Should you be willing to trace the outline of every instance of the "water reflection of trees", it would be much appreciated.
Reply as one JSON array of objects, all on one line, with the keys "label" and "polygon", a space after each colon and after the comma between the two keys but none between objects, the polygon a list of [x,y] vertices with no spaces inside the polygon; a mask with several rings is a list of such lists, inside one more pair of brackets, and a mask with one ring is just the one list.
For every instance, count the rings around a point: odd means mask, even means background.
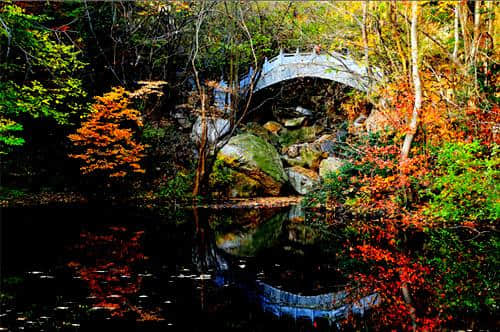
[{"label": "water reflection of trees", "polygon": [[85,231],[80,234],[80,242],[74,247],[76,259],[68,263],[68,266],[74,270],[77,276],[85,282],[90,292],[89,298],[92,302],[92,310],[109,310],[111,317],[122,318],[129,315],[134,316],[140,320],[158,320],[157,309],[144,309],[137,305],[135,300],[142,286],[143,278],[138,272],[145,260],[142,241],[143,231],[131,231],[124,227],[110,227],[100,233]]}]

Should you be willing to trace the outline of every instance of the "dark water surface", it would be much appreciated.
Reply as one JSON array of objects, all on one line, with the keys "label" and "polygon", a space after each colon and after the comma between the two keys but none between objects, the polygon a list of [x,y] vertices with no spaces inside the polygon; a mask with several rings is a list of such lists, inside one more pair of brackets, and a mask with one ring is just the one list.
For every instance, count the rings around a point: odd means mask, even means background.
[{"label": "dark water surface", "polygon": [[3,209],[0,227],[1,237],[0,331],[169,331],[288,331],[335,330],[326,321],[301,319],[278,318],[262,311],[261,307],[252,300],[252,281],[261,280],[277,288],[304,295],[316,295],[341,289],[343,281],[326,254],[311,244],[314,233],[291,222],[288,210],[258,210],[204,211],[187,211],[183,216],[163,217],[153,213],[124,208],[86,207],[53,207],[20,209]]}]

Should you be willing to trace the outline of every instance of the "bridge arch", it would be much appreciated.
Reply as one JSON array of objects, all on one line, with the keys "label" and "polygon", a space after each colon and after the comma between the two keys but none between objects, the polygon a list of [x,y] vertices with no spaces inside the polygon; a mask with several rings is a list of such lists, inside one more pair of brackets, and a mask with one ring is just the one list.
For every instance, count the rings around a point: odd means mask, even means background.
[{"label": "bridge arch", "polygon": [[[285,53],[281,49],[279,55],[269,60],[266,58],[254,87],[253,91],[256,92],[265,88],[283,81],[297,78],[312,77],[320,78],[337,82],[361,91],[365,91],[381,77],[378,71],[373,71],[376,75],[369,75],[367,67],[359,64],[350,57],[335,52],[331,53],[319,54],[313,51],[312,53],[302,53],[298,50],[294,53]],[[240,90],[244,91],[248,88],[254,70],[251,68],[248,74],[244,76],[240,82]]]}]

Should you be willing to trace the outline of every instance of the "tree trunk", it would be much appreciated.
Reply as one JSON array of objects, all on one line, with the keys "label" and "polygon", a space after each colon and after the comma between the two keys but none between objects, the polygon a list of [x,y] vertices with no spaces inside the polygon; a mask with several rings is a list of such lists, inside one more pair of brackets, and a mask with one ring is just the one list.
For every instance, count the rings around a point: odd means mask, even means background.
[{"label": "tree trunk", "polygon": [[474,18],[473,35],[473,39],[471,49],[470,61],[473,66],[475,63],[477,51],[479,45],[480,25],[480,9],[481,1],[475,1],[474,6]]},{"label": "tree trunk", "polygon": [[[411,52],[412,76],[415,93],[415,101],[413,110],[409,125],[409,131],[406,135],[403,145],[401,155],[401,160],[403,161],[408,158],[409,151],[416,131],[419,111],[420,111],[422,98],[421,83],[419,74],[418,57],[417,23],[418,21],[418,1],[413,1],[411,7],[412,11],[411,18]],[[403,283],[401,290],[405,301],[410,307],[410,314],[412,321],[412,325],[413,331],[416,331],[416,318],[415,309],[412,302],[410,293],[407,284]]]},{"label": "tree trunk", "polygon": [[411,296],[406,283],[402,283],[404,284],[401,286],[402,294],[403,292],[403,297],[405,301],[410,307],[409,313],[412,320],[412,325],[413,331],[417,330],[415,309],[412,302]]},{"label": "tree trunk", "polygon": [[459,18],[462,32],[462,36],[464,45],[464,64],[467,64],[469,60],[470,51],[469,40],[468,25],[467,27],[468,17],[468,9],[466,5],[462,5],[460,2],[456,5],[459,9]]},{"label": "tree trunk", "polygon": [[195,175],[195,179],[192,193],[193,197],[197,196],[200,192],[200,188],[205,174],[206,150],[207,144],[207,119],[205,105],[205,94],[204,90],[200,92],[201,96],[201,121],[202,131],[200,140],[198,162],[196,171]]},{"label": "tree trunk", "polygon": [[474,85],[477,90],[478,84],[478,79],[477,72],[478,70],[476,65],[477,63],[477,54],[479,46],[480,38],[480,11],[481,1],[475,1],[474,6],[474,18],[473,33],[473,37],[471,49],[470,62],[470,66],[474,72]]},{"label": "tree trunk", "polygon": [[454,44],[453,57],[456,62],[458,59],[459,36],[459,3],[457,3],[456,5],[455,3],[454,16]]},{"label": "tree trunk", "polygon": [[420,112],[422,100],[422,94],[421,83],[419,74],[418,57],[417,23],[418,19],[418,1],[412,1],[411,34],[411,52],[412,72],[412,76],[414,88],[414,94],[415,100],[412,115],[409,123],[407,135],[406,134],[401,153],[402,160],[407,159],[408,157],[412,141],[416,132],[418,119],[418,113]]}]

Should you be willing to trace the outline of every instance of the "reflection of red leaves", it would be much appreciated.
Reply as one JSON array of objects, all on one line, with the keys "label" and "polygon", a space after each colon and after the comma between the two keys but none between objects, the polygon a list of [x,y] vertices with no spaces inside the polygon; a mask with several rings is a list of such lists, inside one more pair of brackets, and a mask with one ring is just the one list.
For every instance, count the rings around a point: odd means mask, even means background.
[{"label": "reflection of red leaves", "polygon": [[129,297],[139,291],[143,280],[134,273],[134,264],[138,263],[144,259],[141,242],[143,231],[131,233],[124,227],[109,227],[110,234],[96,234],[84,231],[80,236],[82,242],[75,247],[83,254],[82,262],[73,261],[68,263],[68,267],[72,268],[87,284],[91,295],[95,298],[94,302],[96,306],[112,310],[112,316],[119,317],[132,308]]},{"label": "reflection of red leaves", "polygon": [[[434,288],[439,280],[426,280],[431,271],[428,267],[424,266],[409,252],[403,241],[426,228],[431,226],[424,214],[425,206],[409,206],[404,203],[407,196],[415,196],[415,183],[422,187],[427,175],[431,172],[427,154],[415,154],[410,158],[400,161],[400,147],[396,144],[389,144],[385,146],[363,146],[363,157],[355,163],[362,167],[369,166],[374,171],[370,174],[359,174],[355,177],[351,177],[350,181],[358,191],[356,198],[349,205],[363,217],[351,220],[350,225],[356,228],[362,236],[346,244],[350,257],[365,263],[367,270],[362,273],[356,273],[351,276],[354,283],[351,295],[353,302],[375,291],[380,297],[381,303],[374,309],[371,323],[378,330],[412,330],[412,314],[417,307],[416,318],[419,328],[434,330],[443,322],[439,317],[438,304],[433,302],[436,298]],[[408,289],[415,303],[411,305],[406,303],[402,295],[402,288]]]}]

